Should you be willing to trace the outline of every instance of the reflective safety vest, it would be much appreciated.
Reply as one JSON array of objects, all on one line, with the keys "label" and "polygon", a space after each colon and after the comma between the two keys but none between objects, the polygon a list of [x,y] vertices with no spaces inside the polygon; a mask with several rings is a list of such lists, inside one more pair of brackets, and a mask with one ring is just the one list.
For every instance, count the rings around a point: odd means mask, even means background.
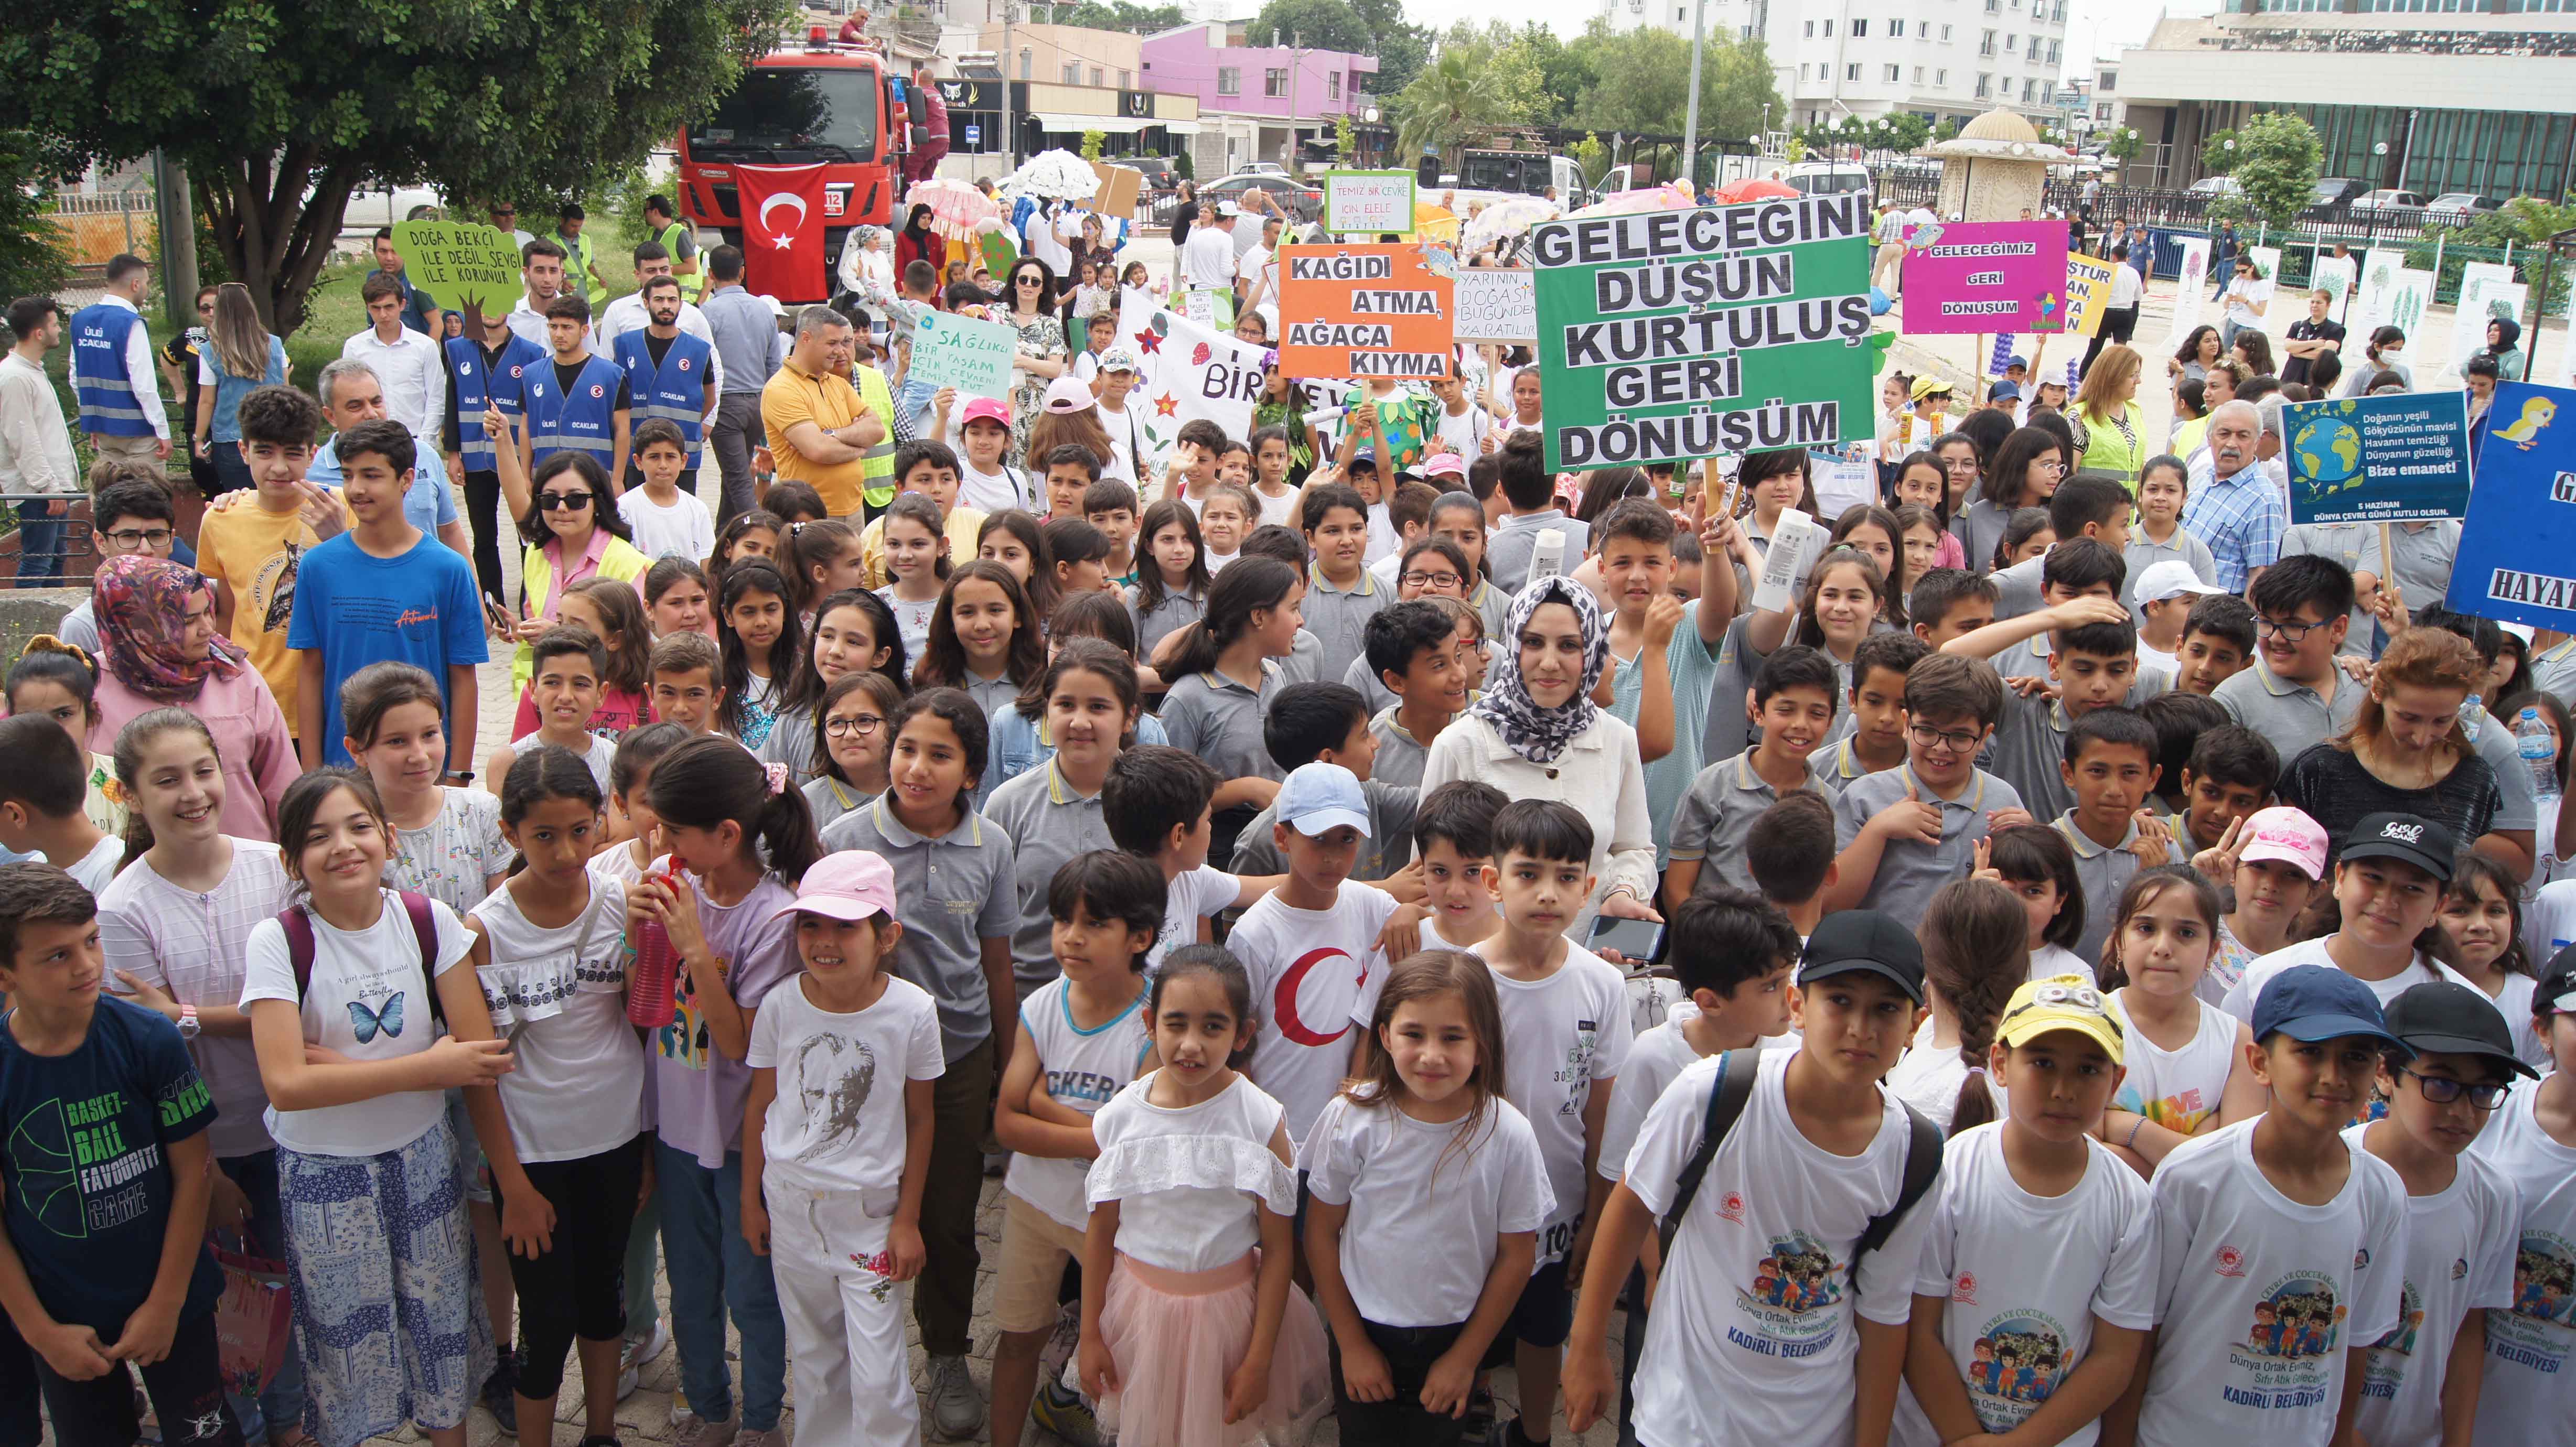
[{"label": "reflective safety vest", "polygon": [[[691,259],[697,263],[699,270],[695,275],[674,275],[681,288],[684,301],[694,304],[701,300],[707,278],[706,274],[707,258],[701,248]],[[674,221],[653,237],[668,253],[676,270],[681,260],[678,247],[679,240],[689,232],[685,222]]]},{"label": "reflective safety vest", "polygon": [[[71,320],[73,351],[70,368],[78,405],[78,426],[84,432],[123,437],[153,437],[156,431],[136,400],[136,381],[127,374],[126,348],[132,329],[143,324],[139,315],[129,308],[102,301],[81,309]],[[192,376],[185,385],[196,386]],[[157,385],[147,378],[142,385]]]},{"label": "reflective safety vest", "polygon": [[[595,264],[592,239],[586,230],[568,240],[558,232],[549,237],[567,251],[565,292],[587,300],[591,273]],[[603,302],[593,306],[594,316],[605,307]]]},{"label": "reflective safety vest", "polygon": [[683,331],[672,339],[658,367],[653,360],[648,329],[621,332],[613,342],[614,360],[627,377],[630,393],[630,422],[636,426],[649,419],[667,420],[678,426],[687,447],[687,473],[693,475],[699,465],[705,407],[705,386],[710,376],[711,343]]},{"label": "reflective safety vest", "polygon": [[497,459],[492,440],[486,434],[481,420],[487,407],[496,407],[516,426],[524,426],[527,380],[542,370],[551,371],[551,356],[545,349],[513,334],[489,369],[496,376],[487,376],[487,361],[480,346],[461,336],[443,342],[445,365],[458,416],[459,454],[467,472],[496,472]]},{"label": "reflective safety vest", "polygon": [[524,379],[527,428],[530,437],[532,470],[554,452],[572,449],[589,454],[615,483],[615,435],[616,401],[624,376],[614,363],[589,354],[568,398],[558,385],[556,367],[551,357],[529,368]]},{"label": "reflective safety vest", "polygon": [[862,459],[862,495],[864,504],[871,509],[882,509],[891,504],[896,492],[893,470],[897,446],[891,427],[894,412],[892,394],[883,373],[873,366],[860,365],[853,368],[853,380],[863,405],[888,421],[888,433],[880,443],[864,452]]}]

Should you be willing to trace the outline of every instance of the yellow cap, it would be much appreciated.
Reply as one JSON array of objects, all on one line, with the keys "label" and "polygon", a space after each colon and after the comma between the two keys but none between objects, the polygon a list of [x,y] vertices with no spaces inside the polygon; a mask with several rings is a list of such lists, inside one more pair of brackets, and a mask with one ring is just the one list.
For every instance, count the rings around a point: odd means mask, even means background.
[{"label": "yellow cap", "polygon": [[1950,384],[1934,376],[1926,375],[1917,378],[1911,387],[1911,399],[1917,401],[1933,395],[1949,395],[1953,390]]},{"label": "yellow cap", "polygon": [[2027,982],[2017,988],[1997,1022],[1995,1039],[2010,1047],[2055,1030],[2072,1030],[2090,1036],[2104,1047],[2114,1064],[2122,1063],[2124,1050],[2124,1025],[2115,1004],[2089,977],[2068,973]]}]

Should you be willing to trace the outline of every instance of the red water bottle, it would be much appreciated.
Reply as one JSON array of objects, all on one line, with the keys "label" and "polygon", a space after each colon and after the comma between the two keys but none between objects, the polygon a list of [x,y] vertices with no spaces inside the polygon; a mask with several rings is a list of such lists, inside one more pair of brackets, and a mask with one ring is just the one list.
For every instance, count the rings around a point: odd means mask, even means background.
[{"label": "red water bottle", "polygon": [[[647,917],[638,925],[637,956],[626,1014],[631,1024],[655,1030],[671,1024],[675,1017],[674,988],[678,956],[661,921]],[[647,877],[664,884],[677,894],[683,887],[675,873]]]}]

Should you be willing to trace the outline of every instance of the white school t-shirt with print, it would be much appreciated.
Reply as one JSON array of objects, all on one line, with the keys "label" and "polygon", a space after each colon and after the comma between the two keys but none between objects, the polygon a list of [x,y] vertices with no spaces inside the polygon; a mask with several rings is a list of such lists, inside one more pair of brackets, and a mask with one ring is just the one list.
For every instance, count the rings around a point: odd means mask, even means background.
[{"label": "white school t-shirt with print", "polygon": [[[1836,1156],[1807,1140],[1788,1113],[1783,1077],[1794,1052],[1765,1053],[1745,1112],[1719,1145],[1678,1233],[1657,1293],[1635,1382],[1637,1434],[1646,1447],[1745,1443],[1768,1447],[1848,1447],[1853,1435],[1853,1384],[1858,1345],[1855,1314],[1880,1325],[1901,1326],[1910,1318],[1914,1282],[1933,1213],[1920,1203],[1900,1220],[1882,1248],[1859,1259],[1855,1284],[1851,1252],[1870,1218],[1892,1207],[1900,1193],[1912,1127],[1903,1105],[1883,1091],[1881,1128],[1859,1156]],[[1698,1144],[1721,1055],[1687,1067],[1650,1110],[1626,1165],[1624,1182],[1658,1218],[1672,1207],[1678,1176]]]},{"label": "white school t-shirt with print", "polygon": [[386,865],[385,885],[424,894],[462,915],[490,893],[489,877],[505,871],[516,854],[501,834],[499,797],[486,791],[460,786],[442,786],[440,813],[425,827],[395,830],[395,852]]},{"label": "white school t-shirt with print", "polygon": [[[1145,1068],[1154,1045],[1145,1028],[1145,990],[1115,1017],[1087,1031],[1075,1023],[1069,1005],[1069,983],[1061,975],[1033,992],[1020,1008],[1020,1021],[1028,1030],[1041,1074],[1037,1085],[1058,1105],[1092,1116]],[[1084,1195],[1090,1160],[1043,1157],[1015,1151],[1007,1169],[1003,1188],[1061,1225],[1078,1231],[1087,1227],[1089,1208]]]},{"label": "white school t-shirt with print", "polygon": [[2403,1186],[2392,1167],[2356,1150],[2343,1190],[2321,1207],[2292,1203],[2269,1182],[2253,1158],[2253,1119],[2191,1140],[2165,1157],[2153,1181],[2159,1257],[2158,1346],[2138,1424],[2141,1447],[2206,1447],[2219,1443],[2259,1442],[2268,1447],[2326,1447],[2337,1421],[2347,1349],[2377,1340],[2397,1324],[2402,1295],[2406,1212]]},{"label": "white school t-shirt with print", "polygon": [[[611,776],[617,745],[615,741],[603,735],[587,734],[585,748],[573,751],[585,760],[604,796],[611,791]],[[512,740],[510,746],[514,759],[528,751],[543,745],[544,741],[536,731]]]},{"label": "white school t-shirt with print", "polygon": [[1291,1144],[1299,1143],[1346,1076],[1354,1031],[1366,1030],[1388,963],[1376,939],[1397,905],[1388,893],[1366,883],[1344,881],[1332,909],[1319,911],[1291,908],[1275,890],[1244,911],[1226,945],[1249,973],[1258,1028],[1245,1074],[1283,1105]]},{"label": "white school t-shirt with print", "polygon": [[[2148,1185],[2105,1146],[2087,1139],[2088,1169],[2072,1189],[2054,1198],[2033,1196],[2013,1178],[2002,1147],[2000,1122],[1972,1128],[1948,1140],[1938,1189],[1922,1206],[1931,1210],[1930,1230],[1914,1293],[1947,1299],[1940,1335],[1986,1432],[2009,1433],[2060,1387],[2089,1350],[2095,1320],[2138,1332],[2153,1326],[2157,1240]],[[1939,1447],[1940,1437],[1909,1390],[1901,1392],[1892,1440],[1900,1447]],[[2098,1422],[2088,1422],[2060,1440],[2067,1447],[2088,1447],[2099,1438]]]},{"label": "white school t-shirt with print", "polygon": [[[2453,1183],[2437,1193],[2407,1196],[2401,1316],[2398,1325],[2371,1345],[2357,1420],[2363,1439],[2374,1444],[2437,1443],[2442,1440],[2440,1399],[2449,1355],[2468,1309],[2511,1309],[2520,1204],[2514,1190],[2493,1166],[2471,1152],[2457,1158]],[[2368,1125],[2354,1125],[2341,1134],[2355,1154],[2364,1150]],[[2380,1122],[2378,1128],[2399,1129],[2393,1122]]]},{"label": "white school t-shirt with print", "polygon": [[2576,1368],[2576,1150],[2555,1140],[2535,1118],[2540,1086],[2518,1080],[2470,1151],[2493,1166],[2514,1192],[2518,1203],[2517,1243],[2510,1274],[2511,1309],[2490,1312],[2486,1319],[2487,1345],[2474,1440],[2526,1447],[2576,1447],[2576,1411],[2570,1411],[2569,1385]]},{"label": "white school t-shirt with print", "polygon": [[[2200,1015],[2193,1039],[2169,1052],[2134,1028],[2126,1034],[2123,1077],[2111,1101],[2111,1108],[2139,1115],[2164,1128],[2190,1137],[2220,1108],[2228,1080],[2239,1056],[2238,1035],[2244,1024],[2219,1007],[2193,997]],[[2129,988],[2113,993],[2125,1012]]]},{"label": "white school t-shirt with print", "polygon": [[1550,1210],[1551,1194],[1535,1137],[1526,1118],[1506,1099],[1492,1098],[1480,1126],[1470,1118],[1439,1125],[1418,1120],[1395,1105],[1364,1105],[1337,1094],[1318,1117],[1297,1157],[1315,1201],[1350,1207],[1338,1244],[1341,1269],[1360,1315],[1367,1321],[1392,1327],[1441,1327],[1463,1323],[1472,1315],[1494,1262],[1499,1235],[1537,1231]]},{"label": "white school t-shirt with print", "polygon": [[471,911],[489,939],[489,960],[477,974],[496,1032],[511,1042],[515,1066],[498,1085],[514,1146],[523,1162],[575,1161],[620,1147],[641,1132],[646,1063],[642,1044],[625,1014],[624,886],[592,876],[590,906],[563,927],[541,927],[529,920],[506,882]]},{"label": "white school t-shirt with print", "polygon": [[856,1013],[828,1012],[809,1001],[800,974],[784,981],[765,998],[757,1013],[745,1058],[748,1068],[775,1070],[776,1093],[761,1130],[767,1184],[796,1190],[857,1192],[882,1199],[883,1211],[868,1201],[872,1217],[892,1214],[906,1155],[905,1083],[939,1078],[945,1068],[936,1006],[927,992],[901,978],[889,976],[877,1001]]},{"label": "white school t-shirt with print", "polygon": [[1596,1167],[1598,1176],[1614,1183],[1621,1179],[1629,1152],[1650,1108],[1678,1074],[1703,1057],[1682,1032],[1686,1021],[1699,1015],[1697,1007],[1686,999],[1673,1004],[1664,1021],[1635,1034],[1607,1112]]},{"label": "white school t-shirt with print", "polygon": [[[445,1031],[433,1016],[417,933],[397,893],[387,888],[377,922],[363,931],[345,932],[310,913],[316,944],[308,987],[301,996],[302,1038],[360,1063],[398,1059],[430,1049]],[[302,1110],[267,1109],[266,1122],[277,1145],[308,1155],[363,1157],[401,1150],[432,1128],[445,1113],[444,1094],[436,1089],[396,1092],[346,1104]],[[249,934],[245,977],[239,999],[245,1011],[254,1001],[299,999],[283,924],[272,918],[256,925]],[[428,906],[435,925],[437,974],[462,964],[472,949],[471,937],[454,911],[434,899]]]},{"label": "white school t-shirt with print", "polygon": [[[1569,943],[1564,963],[1544,980],[1525,983],[1491,972],[1499,999],[1506,1066],[1506,1092],[1529,1120],[1547,1165],[1555,1205],[1540,1236],[1537,1261],[1541,1266],[1564,1257],[1587,1203],[1584,1112],[1593,1091],[1620,1076],[1633,1044],[1634,1028],[1623,975],[1599,956]],[[1498,933],[1476,952],[1484,959],[1502,942]]]},{"label": "white school t-shirt with print", "polygon": [[623,494],[618,501],[619,511],[631,530],[633,546],[655,561],[672,556],[697,561],[713,555],[716,528],[704,502],[688,491],[679,492],[668,507],[653,502],[646,488],[638,487]]},{"label": "white school t-shirt with print", "polygon": [[1199,920],[1232,906],[1242,891],[1237,876],[1203,865],[1173,876],[1167,883],[1167,902],[1164,917],[1146,961],[1146,973],[1150,978],[1170,950],[1197,942]]},{"label": "white school t-shirt with print", "polygon": [[[2227,1012],[2250,1023],[2262,987],[2284,970],[2301,964],[2338,968],[2328,952],[2328,937],[2302,941],[2254,959],[2238,982],[2227,991],[2223,1005]],[[2444,980],[2467,985],[2465,977],[2419,950],[2406,968],[2386,979],[2360,981],[2372,991],[2383,1008],[2406,990],[2418,984]]]}]

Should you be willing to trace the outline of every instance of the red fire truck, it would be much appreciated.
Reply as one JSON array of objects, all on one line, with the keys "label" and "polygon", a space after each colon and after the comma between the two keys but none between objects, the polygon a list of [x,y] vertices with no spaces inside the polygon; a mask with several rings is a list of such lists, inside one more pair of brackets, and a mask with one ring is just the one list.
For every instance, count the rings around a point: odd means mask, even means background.
[{"label": "red fire truck", "polygon": [[[849,227],[860,224],[888,225],[899,199],[901,164],[910,128],[906,102],[897,92],[909,86],[874,44],[835,42],[817,25],[800,45],[778,49],[758,60],[708,117],[684,130],[678,141],[678,201],[686,219],[695,227],[719,230],[726,244],[742,243],[742,220],[732,168],[738,164],[771,165],[825,164],[826,257],[837,263]],[[790,304],[828,300],[817,296],[779,298]]]}]

